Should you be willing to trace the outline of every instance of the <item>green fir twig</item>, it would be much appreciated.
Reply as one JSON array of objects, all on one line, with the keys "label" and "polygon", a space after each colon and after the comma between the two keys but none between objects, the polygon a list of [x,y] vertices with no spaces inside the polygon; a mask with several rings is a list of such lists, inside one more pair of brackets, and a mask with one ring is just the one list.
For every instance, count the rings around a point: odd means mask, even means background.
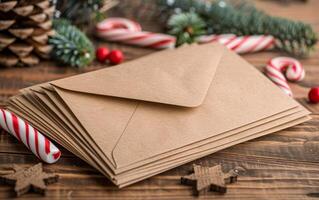
[{"label": "green fir twig", "polygon": [[59,19],[60,20],[55,19],[53,23],[53,26],[56,32],[54,36],[49,39],[49,43],[54,47],[52,52],[52,56],[56,59],[60,61],[65,64],[68,64],[74,67],[83,67],[91,63],[94,58],[94,49],[93,45],[90,40],[86,36],[86,35],[74,26],[70,24],[67,20]]},{"label": "green fir twig", "polygon": [[276,47],[280,50],[296,56],[306,56],[313,50],[317,41],[317,36],[311,26],[302,22],[294,21],[279,17],[271,16],[249,4],[243,1],[236,1],[218,0],[211,2],[203,0],[174,0],[170,1],[166,0],[156,0],[161,10],[165,10],[167,16],[179,12],[189,12],[189,11],[197,13],[207,24],[207,31],[211,34],[219,34],[230,33],[238,35],[273,35],[276,39]]}]

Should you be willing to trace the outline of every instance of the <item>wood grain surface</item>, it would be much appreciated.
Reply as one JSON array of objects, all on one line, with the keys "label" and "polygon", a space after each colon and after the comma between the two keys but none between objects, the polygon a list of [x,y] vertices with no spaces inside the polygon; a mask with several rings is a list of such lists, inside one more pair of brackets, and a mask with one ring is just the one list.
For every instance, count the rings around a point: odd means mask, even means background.
[{"label": "wood grain surface", "polygon": [[[187,174],[191,171],[193,163],[209,166],[221,163],[225,172],[236,166],[240,171],[237,183],[229,185],[227,194],[221,195],[211,193],[206,196],[198,197],[200,199],[319,199],[319,105],[308,104],[306,96],[310,86],[319,85],[319,51],[317,50],[309,58],[300,60],[306,69],[307,74],[304,81],[298,84],[290,84],[296,99],[311,111],[313,119],[298,126],[247,142],[235,146],[179,167],[120,190],[115,187],[104,177],[93,168],[62,148],[62,157],[56,164],[44,165],[44,169],[48,172],[58,173],[61,177],[58,183],[48,186],[47,196],[43,197],[32,193],[23,196],[19,199],[141,199],[188,199],[197,198],[192,196],[192,188],[180,184],[180,177]],[[105,67],[96,63],[92,66],[82,70],[73,69],[48,62],[43,62],[38,66],[27,68],[0,69],[0,105],[5,103],[8,98],[17,93],[18,89],[39,83]],[[310,0],[305,3],[301,1],[290,1],[262,0],[258,0],[255,5],[273,15],[282,16],[310,23],[319,33],[319,0]],[[12,136],[0,131],[0,174],[7,172],[12,163],[28,167],[40,161]],[[277,52],[264,52],[243,56],[261,71],[271,57],[283,55]],[[107,44],[113,48],[118,48],[124,51],[127,60],[134,59],[153,52],[153,50],[113,44]],[[0,199],[14,198],[13,188],[0,183]],[[141,21],[146,30],[158,30],[157,26],[151,22]],[[96,41],[97,45],[105,44],[100,41]]]}]

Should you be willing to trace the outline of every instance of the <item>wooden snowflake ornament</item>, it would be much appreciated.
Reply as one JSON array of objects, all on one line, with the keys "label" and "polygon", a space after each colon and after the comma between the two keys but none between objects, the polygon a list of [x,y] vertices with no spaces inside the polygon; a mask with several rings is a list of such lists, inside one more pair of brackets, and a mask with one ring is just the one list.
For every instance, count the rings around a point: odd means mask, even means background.
[{"label": "wooden snowflake ornament", "polygon": [[20,167],[16,165],[13,167],[15,172],[11,174],[4,175],[0,177],[0,180],[6,183],[11,185],[15,185],[14,189],[18,197],[25,193],[32,189],[35,192],[43,194],[45,193],[46,185],[54,183],[58,181],[58,175],[54,174],[44,173],[42,167],[42,163],[38,164],[26,169]]},{"label": "wooden snowflake ornament", "polygon": [[205,167],[198,165],[194,164],[193,168],[195,172],[189,175],[181,177],[181,183],[187,185],[192,185],[194,188],[195,194],[198,195],[201,193],[205,193],[208,191],[212,191],[224,194],[228,191],[227,190],[226,184],[233,183],[237,181],[238,171],[236,170],[230,170],[227,174],[222,171],[221,165],[217,165],[212,167]]}]

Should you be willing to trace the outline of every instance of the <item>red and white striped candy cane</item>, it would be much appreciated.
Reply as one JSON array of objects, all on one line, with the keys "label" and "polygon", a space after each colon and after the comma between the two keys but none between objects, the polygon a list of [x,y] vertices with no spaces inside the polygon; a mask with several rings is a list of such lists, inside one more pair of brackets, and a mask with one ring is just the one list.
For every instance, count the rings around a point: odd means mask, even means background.
[{"label": "red and white striped candy cane", "polygon": [[236,52],[237,53],[249,53],[267,50],[273,49],[275,45],[275,41],[274,37],[270,36],[262,35],[238,36],[237,36],[233,34],[223,34],[219,35],[211,35],[201,36],[197,39],[199,43],[220,42],[219,43],[224,45],[228,48]]},{"label": "red and white striped candy cane", "polygon": [[271,59],[265,69],[266,71],[266,75],[289,96],[293,96],[292,92],[287,82],[287,78],[290,81],[299,81],[303,80],[305,76],[305,72],[300,62],[297,60],[293,58],[287,57],[277,57],[272,59]]},{"label": "red and white striped candy cane", "polygon": [[18,117],[14,114],[4,109],[0,109],[0,128],[2,128],[22,142],[40,159],[47,163],[54,163],[60,158],[61,154],[60,150],[50,141],[45,137],[37,130],[35,129],[25,121]]},{"label": "red and white striped candy cane", "polygon": [[141,27],[138,23],[128,19],[124,18],[108,18],[101,22],[96,25],[96,35],[101,38],[110,41],[119,42],[123,43],[137,46],[154,48],[158,49],[173,48],[175,47],[176,38],[173,36],[165,34],[142,31]]}]

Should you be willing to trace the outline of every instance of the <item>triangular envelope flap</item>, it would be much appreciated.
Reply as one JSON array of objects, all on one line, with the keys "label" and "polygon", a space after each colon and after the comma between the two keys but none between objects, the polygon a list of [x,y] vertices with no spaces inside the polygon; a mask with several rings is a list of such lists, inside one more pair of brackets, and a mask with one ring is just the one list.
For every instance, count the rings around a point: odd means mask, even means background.
[{"label": "triangular envelope flap", "polygon": [[79,92],[117,97],[147,101],[189,107],[194,107],[200,105],[204,100],[223,52],[225,48],[217,44],[207,44],[205,45],[191,45],[186,47],[182,47],[174,50],[167,50],[152,54],[133,61],[116,66],[63,79],[51,82],[53,85],[65,89]]}]

